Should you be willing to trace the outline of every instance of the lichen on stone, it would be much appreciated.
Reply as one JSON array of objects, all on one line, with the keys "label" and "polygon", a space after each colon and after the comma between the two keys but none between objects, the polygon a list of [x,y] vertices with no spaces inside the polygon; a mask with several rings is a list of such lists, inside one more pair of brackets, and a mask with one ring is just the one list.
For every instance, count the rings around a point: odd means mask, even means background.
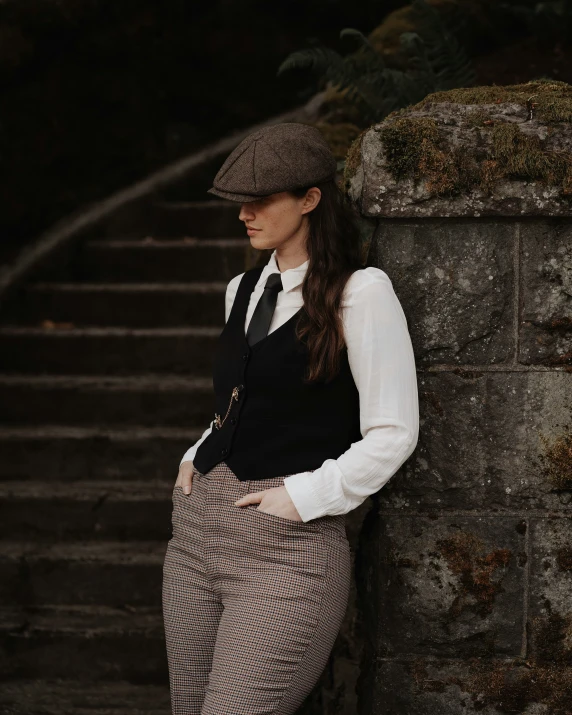
[{"label": "lichen on stone", "polygon": [[[425,692],[443,693],[449,688],[458,688],[469,695],[473,705],[470,712],[481,711],[507,713],[541,712],[552,715],[570,715],[570,704],[572,697],[572,669],[566,664],[556,664],[542,665],[531,659],[514,658],[504,661],[492,661],[476,658],[469,658],[466,662],[467,668],[464,673],[448,673],[440,672],[432,661],[418,657],[411,663],[411,674],[419,690]],[[535,709],[534,704],[542,705],[542,710]]]},{"label": "lichen on stone", "polygon": [[568,432],[551,439],[541,433],[539,436],[545,450],[541,456],[541,460],[544,466],[544,473],[554,488],[560,490],[572,490],[572,432]]},{"label": "lichen on stone", "polygon": [[465,532],[460,532],[450,537],[436,542],[447,563],[452,572],[458,575],[460,579],[459,591],[451,607],[452,614],[458,615],[464,608],[468,607],[483,615],[491,612],[497,593],[503,589],[500,582],[493,579],[494,572],[500,568],[506,568],[511,558],[511,550],[504,548],[499,548],[487,553],[484,544],[475,535]]}]

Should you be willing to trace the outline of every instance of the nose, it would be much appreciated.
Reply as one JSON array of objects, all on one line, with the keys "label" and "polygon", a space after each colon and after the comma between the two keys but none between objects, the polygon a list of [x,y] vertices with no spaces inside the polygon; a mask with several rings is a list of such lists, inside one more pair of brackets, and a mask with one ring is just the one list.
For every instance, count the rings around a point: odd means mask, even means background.
[{"label": "nose", "polygon": [[251,208],[248,208],[248,204],[242,204],[239,214],[239,220],[243,221],[252,220],[254,213]]}]

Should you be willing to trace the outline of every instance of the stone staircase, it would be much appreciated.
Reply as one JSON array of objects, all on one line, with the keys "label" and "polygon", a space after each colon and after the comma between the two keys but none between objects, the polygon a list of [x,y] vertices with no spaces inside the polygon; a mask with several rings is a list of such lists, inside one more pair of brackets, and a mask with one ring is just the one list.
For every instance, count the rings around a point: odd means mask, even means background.
[{"label": "stone staircase", "polygon": [[77,245],[68,258],[24,284],[3,308],[0,317],[0,614],[0,712],[34,715],[170,713],[167,666],[161,608],[162,561],[171,529],[171,496],[180,458],[210,422],[212,410],[211,358],[214,344],[224,322],[224,294],[227,281],[253,264],[253,252],[238,220],[237,205],[213,200],[193,203],[155,203],[151,222],[119,234],[111,225]]}]

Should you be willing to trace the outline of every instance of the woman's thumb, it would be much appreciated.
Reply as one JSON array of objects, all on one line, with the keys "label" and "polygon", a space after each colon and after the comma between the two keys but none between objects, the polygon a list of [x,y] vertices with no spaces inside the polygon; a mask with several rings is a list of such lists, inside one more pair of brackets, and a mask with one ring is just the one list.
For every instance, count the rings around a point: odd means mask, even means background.
[{"label": "woman's thumb", "polygon": [[190,494],[192,487],[192,480],[194,469],[193,463],[189,463],[184,465],[182,470],[181,479],[181,484],[184,494]]}]

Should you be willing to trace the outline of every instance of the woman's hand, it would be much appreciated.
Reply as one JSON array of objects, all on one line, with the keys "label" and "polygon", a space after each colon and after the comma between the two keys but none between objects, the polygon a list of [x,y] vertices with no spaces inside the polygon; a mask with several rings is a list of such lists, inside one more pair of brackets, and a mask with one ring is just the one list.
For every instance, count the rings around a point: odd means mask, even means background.
[{"label": "woman's hand", "polygon": [[248,494],[236,501],[234,505],[241,506],[258,503],[265,508],[258,507],[259,510],[278,516],[295,521],[302,521],[301,517],[289,495],[285,486],[279,486]]},{"label": "woman's hand", "polygon": [[192,487],[192,480],[194,472],[194,468],[193,461],[189,460],[182,463],[180,466],[175,486],[182,486],[184,494],[190,494]]}]

